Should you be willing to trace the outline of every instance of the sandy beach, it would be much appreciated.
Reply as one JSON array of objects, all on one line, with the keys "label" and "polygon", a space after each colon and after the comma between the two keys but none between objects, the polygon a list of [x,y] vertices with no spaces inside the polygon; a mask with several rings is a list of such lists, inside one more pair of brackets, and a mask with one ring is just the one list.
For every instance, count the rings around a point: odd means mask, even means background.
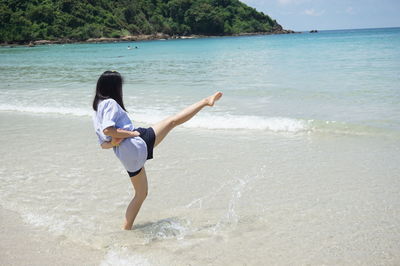
[{"label": "sandy beach", "polygon": [[[398,71],[400,67],[400,28],[366,30],[322,31],[317,34],[300,34],[156,41],[140,42],[140,49],[128,50],[127,43],[44,45],[32,49],[27,47],[1,48],[0,117],[0,163],[1,265],[235,265],[400,265],[400,137]],[[135,127],[146,127],[221,89],[225,96],[212,108],[203,109],[194,119],[172,131],[154,151],[154,159],[145,163],[149,192],[131,232],[121,230],[126,208],[135,193],[129,177],[112,150],[101,150],[93,127],[91,103],[97,78],[105,69],[118,70],[124,77],[124,102]]]},{"label": "sandy beach", "polygon": [[82,245],[72,242],[61,236],[57,237],[37,227],[25,223],[18,213],[0,207],[0,265],[35,265],[39,266],[48,265],[98,265],[104,256],[104,252]]},{"label": "sandy beach", "polygon": [[[385,261],[385,265],[395,265],[400,259],[395,251],[398,247],[397,221],[398,181],[394,176],[400,169],[389,161],[399,151],[392,139],[370,144],[374,138],[349,136],[316,136],[269,134],[259,137],[255,134],[237,134],[234,146],[229,146],[229,132],[219,131],[213,133],[214,142],[209,142],[210,130],[178,129],[155,152],[155,160],[146,165],[150,191],[133,231],[121,231],[123,213],[133,192],[127,176],[118,164],[111,151],[99,150],[95,140],[89,140],[92,133],[89,119],[85,117],[75,119],[51,114],[45,116],[4,113],[0,116],[3,122],[16,121],[43,136],[24,153],[14,153],[3,163],[1,203],[19,212],[23,220],[14,212],[2,210],[2,233],[7,240],[2,242],[5,263],[47,265],[56,258],[57,263],[68,265],[122,264],[126,262],[147,265],[202,265],[205,258],[210,265],[256,265],[262,263],[275,263],[282,265],[298,262],[302,264],[373,264]],[[18,144],[1,142],[3,148],[21,150],[31,141],[20,131]],[[75,128],[80,138],[67,147],[62,143],[66,128]],[[51,145],[43,145],[49,131],[53,136]],[[1,134],[7,134],[10,129],[3,128]],[[7,169],[12,162],[18,162],[16,166]],[[229,154],[222,147],[230,147]],[[195,149],[198,156],[190,156]],[[69,159],[65,158],[64,153],[71,154]],[[382,160],[374,160],[379,153]],[[187,158],[185,164],[181,163],[182,158]],[[215,170],[205,174],[210,167]],[[29,162],[29,158],[41,158]],[[289,251],[292,257],[286,257]]]}]

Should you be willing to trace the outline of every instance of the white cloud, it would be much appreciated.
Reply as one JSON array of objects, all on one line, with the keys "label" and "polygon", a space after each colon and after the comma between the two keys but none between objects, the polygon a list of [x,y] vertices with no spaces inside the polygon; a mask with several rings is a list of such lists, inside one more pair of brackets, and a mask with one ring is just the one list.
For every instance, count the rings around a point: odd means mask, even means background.
[{"label": "white cloud", "polygon": [[312,16],[320,16],[324,14],[325,12],[325,10],[318,11],[313,8],[309,9],[306,9],[304,12],[305,15]]}]

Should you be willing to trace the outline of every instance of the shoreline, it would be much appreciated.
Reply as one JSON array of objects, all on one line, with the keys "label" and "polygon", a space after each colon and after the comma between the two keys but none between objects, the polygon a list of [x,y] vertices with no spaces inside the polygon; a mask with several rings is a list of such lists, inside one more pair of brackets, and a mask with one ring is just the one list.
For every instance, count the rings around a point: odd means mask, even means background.
[{"label": "shoreline", "polygon": [[116,38],[108,37],[94,38],[90,38],[86,40],[82,41],[67,39],[45,40],[40,40],[30,41],[19,43],[18,42],[12,43],[0,43],[0,47],[11,47],[24,46],[33,47],[38,45],[61,44],[74,44],[95,43],[128,42],[150,41],[155,40],[187,39],[213,38],[220,37],[236,37],[247,36],[268,35],[291,34],[298,34],[303,32],[298,32],[291,30],[287,30],[283,29],[269,32],[263,32],[243,33],[227,35],[186,35],[188,36],[180,35],[171,35],[160,33],[147,35],[143,34],[135,35],[124,36]]}]

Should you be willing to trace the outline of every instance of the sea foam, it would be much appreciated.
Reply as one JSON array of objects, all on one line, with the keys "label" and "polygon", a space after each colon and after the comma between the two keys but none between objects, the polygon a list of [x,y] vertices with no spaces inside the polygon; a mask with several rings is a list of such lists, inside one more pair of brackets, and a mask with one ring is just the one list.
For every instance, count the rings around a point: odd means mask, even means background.
[{"label": "sea foam", "polygon": [[[306,120],[283,117],[267,117],[243,115],[219,114],[216,115],[207,113],[198,115],[183,125],[184,127],[189,128],[220,129],[239,129],[262,130],[276,132],[290,132],[292,133],[310,131],[311,127],[310,123]],[[62,107],[30,106],[22,106],[6,104],[2,104],[0,107],[0,111],[11,111],[32,113],[41,114],[51,114],[68,115],[84,117],[93,115],[93,111],[88,108]],[[165,113],[159,110],[143,109],[142,110],[128,114],[134,122],[153,124],[173,114],[171,113]]]},{"label": "sea foam", "polygon": [[5,104],[1,104],[0,107],[0,111],[11,111],[22,112],[40,114],[59,114],[63,115],[84,116],[88,116],[92,115],[92,111],[89,109],[78,108],[70,107],[58,107],[36,106],[25,106],[17,105]]},{"label": "sea foam", "polygon": [[[250,115],[236,115],[221,113],[213,114],[209,112],[201,112],[190,120],[182,125],[181,127],[217,130],[221,129],[256,130],[279,133],[306,133],[315,132],[333,134],[356,135],[369,135],[384,134],[383,130],[365,125],[360,125],[337,121],[330,121],[310,119],[302,119],[286,117],[269,117]],[[34,114],[48,114],[81,117],[91,117],[94,111],[89,108],[69,107],[37,106],[27,106],[7,104],[0,104],[0,111],[5,111],[22,112]],[[158,122],[165,118],[174,114],[171,110],[164,111],[153,109],[140,109],[137,111],[127,113],[137,127],[139,122],[150,125]]]}]

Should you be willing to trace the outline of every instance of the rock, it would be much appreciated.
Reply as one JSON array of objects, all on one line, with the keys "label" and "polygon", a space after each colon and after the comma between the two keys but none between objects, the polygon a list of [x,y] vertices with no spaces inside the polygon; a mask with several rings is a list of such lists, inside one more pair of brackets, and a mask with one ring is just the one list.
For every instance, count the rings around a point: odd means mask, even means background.
[{"label": "rock", "polygon": [[273,27],[272,31],[277,31],[275,32],[283,31],[284,30],[282,26],[278,24],[277,25]]},{"label": "rock", "polygon": [[33,41],[33,45],[40,45],[51,44],[52,42],[53,41],[45,40],[40,40],[36,41]]},{"label": "rock", "polygon": [[155,35],[157,39],[169,39],[170,37],[170,35],[163,33],[158,33]]},{"label": "rock", "polygon": [[311,30],[310,33],[318,33],[318,31],[316,30]]},{"label": "rock", "polygon": [[117,41],[120,39],[118,38],[109,38],[103,37],[99,38],[91,38],[85,41],[90,43],[97,42],[110,42]]}]

